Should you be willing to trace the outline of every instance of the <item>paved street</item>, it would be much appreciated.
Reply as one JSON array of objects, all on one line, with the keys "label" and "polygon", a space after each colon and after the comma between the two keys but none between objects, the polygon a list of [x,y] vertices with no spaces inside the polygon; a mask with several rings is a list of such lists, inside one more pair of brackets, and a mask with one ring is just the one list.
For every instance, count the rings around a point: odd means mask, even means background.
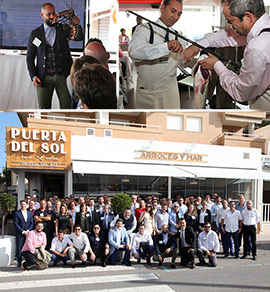
[{"label": "paved street", "polygon": [[134,291],[147,292],[193,291],[197,289],[201,291],[270,291],[270,242],[260,242],[258,252],[258,260],[254,261],[249,258],[245,260],[236,260],[233,258],[223,259],[221,254],[218,257],[218,266],[215,268],[197,266],[195,270],[192,270],[178,266],[175,270],[171,270],[167,261],[164,266],[160,267],[155,263],[150,267],[142,264],[139,265],[134,262],[133,267],[128,267],[119,265],[103,268],[99,266],[93,266],[81,267],[78,265],[76,269],[61,266],[51,267],[44,271],[36,270],[32,270],[23,272],[19,269],[13,266],[4,269],[0,269],[0,291],[18,291],[22,292],[29,291],[37,291],[37,286],[39,292],[48,291],[97,291],[104,292],[104,291],[127,292]]}]

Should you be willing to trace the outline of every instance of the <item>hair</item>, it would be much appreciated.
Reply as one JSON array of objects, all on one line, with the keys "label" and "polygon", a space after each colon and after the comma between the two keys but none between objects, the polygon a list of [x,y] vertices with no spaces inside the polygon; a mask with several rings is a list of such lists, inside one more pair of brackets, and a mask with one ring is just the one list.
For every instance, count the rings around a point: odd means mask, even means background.
[{"label": "hair", "polygon": [[74,87],[74,77],[75,73],[79,71],[84,66],[87,64],[101,64],[97,59],[93,57],[88,55],[85,55],[81,57],[77,59],[76,59],[72,66],[72,68],[70,74],[70,78],[72,86]]},{"label": "hair", "polygon": [[121,34],[123,31],[127,31],[123,28],[121,28],[120,30]]},{"label": "hair", "polygon": [[75,224],[74,229],[75,231],[75,228],[81,228],[80,224]]},{"label": "hair", "polygon": [[58,232],[58,234],[61,233],[65,234],[65,231],[63,229],[59,229]]},{"label": "hair", "polygon": [[230,14],[233,16],[237,17],[241,21],[243,21],[243,18],[245,14],[245,12],[249,12],[253,14],[257,19],[259,18],[266,12],[265,9],[264,1],[262,0],[221,0],[222,5],[223,4],[228,4],[228,5],[230,9]]},{"label": "hair", "polygon": [[43,12],[45,10],[46,6],[50,6],[55,7],[54,4],[47,2],[49,3],[44,3],[41,7],[41,12]]},{"label": "hair", "polygon": [[116,224],[119,222],[123,223],[123,220],[120,218],[116,220]]},{"label": "hair", "polygon": [[93,64],[91,65],[86,65],[80,70],[74,74],[74,90],[76,95],[81,101],[84,104],[90,109],[117,109],[116,85],[116,81],[110,72],[101,65],[97,64]]},{"label": "hair", "polygon": [[25,200],[20,200],[20,204],[24,203],[28,204],[27,203]]},{"label": "hair", "polygon": [[81,203],[80,206],[80,213],[82,211],[82,207],[85,206],[86,207],[86,211],[87,211],[87,207],[86,203]]},{"label": "hair", "polygon": [[42,224],[44,227],[44,223],[42,222],[36,222],[35,225],[36,227],[38,224]]},{"label": "hair", "polygon": [[[171,0],[164,0],[162,3],[162,5],[166,6],[165,7],[171,3]],[[184,1],[182,0],[176,0],[177,2],[181,3]]]},{"label": "hair", "polygon": [[95,42],[95,43],[99,43],[103,45],[103,42],[98,38],[90,38],[89,40],[88,38],[87,44],[86,42],[85,49],[88,45],[89,44]]},{"label": "hair", "polygon": [[60,208],[60,212],[61,212],[61,208],[64,207],[66,211],[65,211],[64,215],[66,216],[70,216],[69,215],[68,209],[66,204],[61,204]]},{"label": "hair", "polygon": [[68,203],[68,207],[69,211],[71,208],[71,204],[74,203],[75,205],[76,206],[77,206],[77,202],[74,200],[70,200],[70,202]]}]

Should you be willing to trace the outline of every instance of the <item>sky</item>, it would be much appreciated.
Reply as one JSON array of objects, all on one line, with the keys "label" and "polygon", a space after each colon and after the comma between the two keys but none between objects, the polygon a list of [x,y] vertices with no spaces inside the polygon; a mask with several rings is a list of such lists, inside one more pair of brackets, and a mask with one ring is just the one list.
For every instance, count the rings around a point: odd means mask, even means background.
[{"label": "sky", "polygon": [[2,173],[3,166],[4,168],[6,164],[6,161],[5,144],[6,142],[5,138],[6,128],[7,126],[22,127],[22,125],[20,121],[16,112],[6,112],[4,113],[0,113],[0,173]]}]

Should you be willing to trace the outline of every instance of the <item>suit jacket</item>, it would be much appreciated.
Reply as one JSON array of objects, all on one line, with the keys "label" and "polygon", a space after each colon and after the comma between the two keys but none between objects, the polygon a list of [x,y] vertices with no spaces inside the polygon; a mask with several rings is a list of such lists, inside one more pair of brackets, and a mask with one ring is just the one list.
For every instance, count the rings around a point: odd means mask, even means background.
[{"label": "suit jacket", "polygon": [[174,249],[177,248],[177,243],[174,236],[170,234],[168,234],[168,239],[167,244],[164,244],[163,239],[163,233],[161,233],[157,235],[155,241],[156,252],[158,256],[160,253],[161,252],[166,252],[164,251],[168,248]]},{"label": "suit jacket", "polygon": [[103,232],[104,231],[109,230],[110,228],[110,223],[114,220],[115,216],[115,214],[111,212],[109,212],[108,215],[108,227],[109,228],[105,229],[104,224],[105,213],[101,214],[103,215],[99,214],[101,215],[99,216],[97,224],[99,224]]},{"label": "suit jacket", "polygon": [[[186,242],[191,248],[195,249],[196,245],[196,235],[192,227],[188,226],[186,226],[185,231],[185,240]],[[181,241],[180,237],[181,229],[179,229],[179,247],[181,250]]]},{"label": "suit jacket", "polygon": [[[208,222],[211,223],[211,211],[208,209],[206,209],[206,214],[204,218],[204,223]],[[200,216],[201,210],[198,210],[197,213],[198,214],[197,219],[197,230],[199,230],[199,224],[200,226],[199,220],[200,222]]]},{"label": "suit jacket", "polygon": [[[46,40],[45,35],[44,26],[43,24],[31,32],[28,42],[27,53],[27,65],[28,69],[31,79],[35,76],[40,77],[38,78],[43,79],[45,74],[46,68]],[[71,28],[64,29],[62,24],[59,24],[56,28],[56,37],[55,41],[56,45],[61,51],[63,56],[62,69],[65,76],[66,77],[70,75],[70,70],[73,62],[71,57],[68,39],[71,33]],[[77,35],[73,41],[83,41],[83,35],[82,28],[83,27],[79,26]],[[41,43],[39,47],[33,44],[34,38],[40,39]],[[37,65],[35,65],[35,59],[37,56]]]},{"label": "suit jacket", "polygon": [[[91,234],[92,230],[94,223],[91,216],[90,212],[86,212],[85,215],[85,230],[84,228],[83,232],[90,232]],[[76,214],[75,225],[80,225],[81,227],[81,213],[79,212],[77,213]]]},{"label": "suit jacket", "polygon": [[33,229],[34,225],[34,221],[32,213],[29,211],[27,211],[27,219],[26,223],[25,220],[21,211],[22,210],[17,210],[19,211],[15,211],[13,219],[14,227],[15,225],[16,235],[22,235],[22,232],[27,230],[31,231]]},{"label": "suit jacket", "polygon": [[[110,249],[110,254],[114,253],[115,249],[119,249],[120,247],[118,243],[117,242],[117,227],[112,228],[114,229],[110,229],[108,239],[109,239]],[[123,227],[122,226],[121,233],[121,243],[119,244],[123,244],[128,245],[129,243],[129,238],[125,228]]]}]

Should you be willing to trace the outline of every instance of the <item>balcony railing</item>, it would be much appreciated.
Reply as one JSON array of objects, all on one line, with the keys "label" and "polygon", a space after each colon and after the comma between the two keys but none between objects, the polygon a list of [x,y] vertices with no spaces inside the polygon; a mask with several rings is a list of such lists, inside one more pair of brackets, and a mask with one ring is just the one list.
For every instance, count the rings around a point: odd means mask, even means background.
[{"label": "balcony railing", "polygon": [[263,212],[262,221],[265,223],[270,223],[270,204],[263,204]]},{"label": "balcony railing", "polygon": [[236,137],[243,138],[247,138],[260,139],[264,139],[265,137],[261,135],[253,134],[236,133],[230,132],[223,132],[223,133],[219,135],[211,141],[211,144],[215,144],[218,140],[226,136]]},{"label": "balcony railing", "polygon": [[[79,117],[76,117],[52,115],[35,114],[29,113],[28,116],[30,118],[40,118],[38,119],[44,118],[53,120],[72,121],[76,123],[77,122],[82,122],[89,123],[100,124],[100,119],[95,119]],[[148,129],[152,128],[153,129],[160,130],[161,126],[155,125],[144,124],[134,123],[124,122],[112,121],[108,121],[108,125],[116,126],[129,127],[136,127]]]}]

